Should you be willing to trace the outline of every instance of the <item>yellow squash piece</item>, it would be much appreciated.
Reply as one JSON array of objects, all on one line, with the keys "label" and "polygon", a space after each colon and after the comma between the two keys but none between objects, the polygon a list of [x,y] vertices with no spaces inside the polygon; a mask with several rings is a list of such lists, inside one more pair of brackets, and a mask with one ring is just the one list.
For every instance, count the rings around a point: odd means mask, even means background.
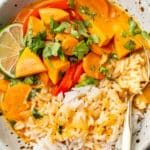
[{"label": "yellow squash piece", "polygon": [[40,81],[46,86],[47,86],[49,81],[49,77],[47,72],[43,72],[39,74]]},{"label": "yellow squash piece", "polygon": [[62,33],[58,34],[57,34],[55,38],[57,40],[62,42],[62,47],[64,54],[68,55],[72,55],[73,50],[76,45],[78,44],[78,40],[72,36],[68,34]]},{"label": "yellow squash piece", "polygon": [[6,92],[9,85],[9,81],[2,79],[0,79],[0,91],[5,92]]},{"label": "yellow squash piece", "polygon": [[39,19],[33,16],[30,16],[28,24],[28,29],[31,24],[32,28],[33,36],[35,36],[40,32],[47,30],[46,29],[43,22]]},{"label": "yellow squash piece", "polygon": [[22,119],[24,119],[25,116],[22,114],[24,114],[23,112],[27,111],[28,107],[27,101],[26,100],[31,89],[31,86],[30,86],[26,84],[20,83],[18,84],[17,84],[11,87],[7,90],[5,94],[4,99],[1,103],[2,103],[2,110],[5,116],[8,120],[12,120],[16,121]]},{"label": "yellow squash piece", "polygon": [[47,26],[48,24],[49,26],[50,21],[50,18],[54,19],[55,21],[59,21],[68,20],[69,18],[69,13],[61,9],[55,8],[41,8],[40,10],[39,8],[39,13],[41,18]]},{"label": "yellow squash piece", "polygon": [[[76,0],[77,10],[83,18],[89,20],[89,23],[90,21],[92,27],[89,28],[89,32],[92,34],[96,34],[100,39],[99,45],[100,47],[103,46],[107,45],[112,38],[113,38],[114,34],[114,30],[113,26],[114,22],[109,18],[110,5],[109,4],[106,0],[93,0],[89,1],[85,0]],[[82,9],[84,13],[84,9],[83,5],[86,8],[90,10],[88,11],[94,14],[95,14],[93,19],[90,15],[87,15],[81,12]]]},{"label": "yellow squash piece", "polygon": [[61,60],[61,59],[57,57],[53,57],[49,59],[45,59],[44,62],[48,70],[49,77],[51,80],[53,84],[57,84],[61,78],[61,74],[67,71],[68,70],[70,66],[70,62],[66,60],[64,61]]},{"label": "yellow squash piece", "polygon": [[130,50],[126,48],[125,49],[125,44],[130,41],[133,41],[135,44],[134,52],[136,50],[138,50],[142,48],[142,44],[137,40],[133,37],[130,37],[124,38],[119,35],[116,35],[114,39],[114,42],[115,50],[119,59],[123,58],[124,57],[133,51],[131,50]]},{"label": "yellow squash piece", "polygon": [[104,76],[99,70],[100,65],[101,66],[100,62],[101,58],[102,57],[92,52],[91,52],[83,58],[83,68],[86,74],[89,76],[93,77],[97,79],[101,79],[105,77]]},{"label": "yellow squash piece", "polygon": [[21,55],[16,65],[16,75],[17,79],[19,77],[23,77],[39,73],[46,71],[46,69],[39,56],[38,56],[32,52],[31,51],[28,47],[26,48],[25,49]]}]

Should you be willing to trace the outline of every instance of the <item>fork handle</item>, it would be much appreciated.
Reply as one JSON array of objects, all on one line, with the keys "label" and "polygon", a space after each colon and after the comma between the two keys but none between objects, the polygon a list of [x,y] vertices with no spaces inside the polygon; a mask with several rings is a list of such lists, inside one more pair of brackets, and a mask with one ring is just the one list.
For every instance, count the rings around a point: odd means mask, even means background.
[{"label": "fork handle", "polygon": [[132,126],[131,121],[132,123],[131,119],[132,115],[131,117],[132,111],[132,97],[129,101],[128,99],[127,106],[128,104],[125,118],[124,129],[123,128],[122,142],[122,150],[131,150],[131,146],[132,134]]}]

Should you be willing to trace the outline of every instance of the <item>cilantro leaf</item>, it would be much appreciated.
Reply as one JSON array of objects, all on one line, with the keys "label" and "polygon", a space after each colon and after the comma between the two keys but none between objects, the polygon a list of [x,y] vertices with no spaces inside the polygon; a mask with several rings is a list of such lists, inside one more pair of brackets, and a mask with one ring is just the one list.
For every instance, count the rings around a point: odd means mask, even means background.
[{"label": "cilantro leaf", "polygon": [[133,51],[135,49],[136,43],[134,41],[130,40],[128,41],[124,44],[124,48],[129,49],[127,50]]},{"label": "cilantro leaf", "polygon": [[133,35],[134,37],[134,35],[141,34],[141,30],[138,25],[131,16],[128,21],[129,25],[129,30],[132,36]]},{"label": "cilantro leaf", "polygon": [[25,77],[23,81],[25,84],[33,85],[37,85],[40,84],[39,76],[37,75],[33,75],[31,76]]},{"label": "cilantro leaf", "polygon": [[76,85],[76,87],[80,87],[88,85],[98,85],[99,83],[95,78],[91,77],[86,77],[85,79]]},{"label": "cilantro leaf", "polygon": [[37,94],[38,93],[42,90],[39,88],[33,88],[30,92],[28,96],[27,101],[31,101],[34,97],[35,99],[35,97]]},{"label": "cilantro leaf", "polygon": [[59,25],[55,20],[51,18],[50,21],[50,33],[56,33],[54,31]]},{"label": "cilantro leaf", "polygon": [[79,39],[80,35],[78,31],[74,29],[71,29],[71,35],[78,39]]},{"label": "cilantro leaf", "polygon": [[97,44],[100,42],[100,38],[95,34],[93,34],[89,36],[87,40],[87,44],[90,45],[94,43]]},{"label": "cilantro leaf", "polygon": [[75,22],[77,26],[79,35],[81,35],[85,37],[89,37],[89,35],[87,30],[84,24],[84,22],[78,20],[76,21]]},{"label": "cilantro leaf", "polygon": [[66,29],[70,28],[71,26],[71,24],[67,22],[62,22],[58,27],[54,29],[54,33],[60,33],[64,31]]},{"label": "cilantro leaf", "polygon": [[32,111],[32,114],[35,119],[39,119],[43,118],[43,117],[35,107]]},{"label": "cilantro leaf", "polygon": [[90,20],[84,20],[84,23],[85,27],[92,27],[92,24],[88,21]]},{"label": "cilantro leaf", "polygon": [[97,14],[94,12],[90,11],[90,9],[86,6],[80,6],[79,10],[80,8],[80,13],[90,16],[90,18],[94,20],[94,19]]},{"label": "cilantro leaf", "polygon": [[100,65],[99,70],[102,74],[107,75],[107,74],[109,70],[106,68],[102,66],[101,67]]},{"label": "cilantro leaf", "polygon": [[47,43],[47,44],[43,51],[43,57],[44,59],[49,58],[52,56],[59,56],[61,60],[63,60],[64,62],[65,58],[65,57],[61,47],[61,44],[58,42],[51,42]]},{"label": "cilantro leaf", "polygon": [[69,6],[73,9],[75,8],[75,5],[74,0],[69,0],[68,2]]},{"label": "cilantro leaf", "polygon": [[46,37],[46,31],[39,32],[36,36],[33,36],[32,31],[32,26],[29,26],[29,27],[28,31],[23,40],[23,44],[25,47],[29,47],[33,53],[37,54],[38,56],[41,52],[41,48],[42,50],[45,46],[45,41],[44,41]]},{"label": "cilantro leaf", "polygon": [[73,55],[77,57],[78,57],[79,60],[83,58],[85,54],[87,54],[89,52],[89,48],[85,42],[84,41],[80,41],[82,42],[79,42],[76,46],[73,51]]},{"label": "cilantro leaf", "polygon": [[144,39],[150,39],[150,33],[146,32],[147,31],[142,31],[142,35]]}]

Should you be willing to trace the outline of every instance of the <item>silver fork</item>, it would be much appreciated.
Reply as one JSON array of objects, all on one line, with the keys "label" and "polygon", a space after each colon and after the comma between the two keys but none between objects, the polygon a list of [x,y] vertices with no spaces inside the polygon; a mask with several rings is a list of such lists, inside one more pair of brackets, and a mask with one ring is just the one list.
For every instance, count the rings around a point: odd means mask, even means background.
[{"label": "silver fork", "polygon": [[[127,109],[126,113],[124,126],[122,138],[122,149],[120,150],[131,150],[132,133],[132,106],[133,100],[137,94],[133,94],[127,97]],[[144,47],[143,49],[145,53],[146,59],[147,71],[147,75],[150,79],[150,65],[149,58],[148,49],[147,51]],[[148,85],[149,81],[145,82],[145,83],[142,88],[143,89]]]}]

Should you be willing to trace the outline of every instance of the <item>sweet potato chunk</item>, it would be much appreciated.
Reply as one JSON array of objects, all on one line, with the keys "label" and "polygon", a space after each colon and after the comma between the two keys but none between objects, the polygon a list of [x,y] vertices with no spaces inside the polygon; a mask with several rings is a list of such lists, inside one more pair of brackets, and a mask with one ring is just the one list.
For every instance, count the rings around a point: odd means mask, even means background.
[{"label": "sweet potato chunk", "polygon": [[48,70],[48,73],[49,77],[51,80],[53,84],[57,84],[60,80],[61,79],[61,75],[67,71],[68,70],[70,66],[70,62],[66,60],[64,61],[63,62],[60,58],[56,57],[53,57],[49,59],[45,59],[44,62]]},{"label": "sweet potato chunk", "polygon": [[41,8],[40,10],[39,8],[39,13],[41,18],[47,26],[48,24],[49,26],[50,20],[50,18],[54,19],[54,20],[59,22],[64,20],[68,20],[69,18],[69,13],[61,9],[55,8]]},{"label": "sweet potato chunk", "polygon": [[16,75],[17,79],[19,77],[23,77],[39,73],[46,71],[46,69],[39,56],[38,56],[32,52],[31,51],[28,47],[23,51],[23,52],[20,57],[16,65]]}]

